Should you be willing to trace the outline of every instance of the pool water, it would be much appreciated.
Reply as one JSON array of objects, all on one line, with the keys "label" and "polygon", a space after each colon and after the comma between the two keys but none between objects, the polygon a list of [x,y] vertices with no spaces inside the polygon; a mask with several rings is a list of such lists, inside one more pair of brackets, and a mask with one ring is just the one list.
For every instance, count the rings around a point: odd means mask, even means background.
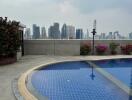
[{"label": "pool water", "polygon": [[64,63],[54,64],[36,71],[32,74],[31,79],[31,83],[35,91],[32,91],[33,94],[36,94],[36,92],[40,95],[34,95],[40,100],[44,100],[43,96],[44,97],[46,97],[50,100],[130,100],[131,97],[122,90],[117,86],[100,74],[90,67],[90,65],[84,62],[66,62]]},{"label": "pool water", "polygon": [[132,87],[132,59],[116,59],[114,60],[103,60],[94,62],[94,63],[105,70],[111,74],[119,80],[125,84],[129,87]]}]

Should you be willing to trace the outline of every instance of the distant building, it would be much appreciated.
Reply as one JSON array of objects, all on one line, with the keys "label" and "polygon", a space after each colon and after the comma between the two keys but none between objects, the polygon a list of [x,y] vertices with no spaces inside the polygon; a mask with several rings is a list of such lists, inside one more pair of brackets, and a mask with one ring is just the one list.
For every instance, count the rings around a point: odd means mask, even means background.
[{"label": "distant building", "polygon": [[61,39],[68,39],[68,34],[69,34],[67,29],[67,25],[65,24],[63,24],[61,31]]},{"label": "distant building", "polygon": [[95,34],[94,38],[95,40],[99,40],[100,39],[100,35],[96,34]]},{"label": "distant building", "polygon": [[132,32],[130,33],[129,34],[129,39],[132,39]]},{"label": "distant building", "polygon": [[83,39],[83,30],[81,29],[76,29],[76,39]]},{"label": "distant building", "polygon": [[60,39],[61,35],[60,34],[59,23],[54,23],[54,36],[55,34],[54,38],[56,39]]},{"label": "distant building", "polygon": [[59,23],[54,23],[54,25],[49,27],[48,32],[50,40],[51,39],[60,39],[61,35],[60,36]]},{"label": "distant building", "polygon": [[119,31],[115,31],[113,34],[113,38],[116,39],[121,39],[122,37],[119,33]]},{"label": "distant building", "polygon": [[31,33],[30,28],[26,28],[25,30],[24,39],[31,39]]},{"label": "distant building", "polygon": [[107,35],[106,39],[115,39],[113,37],[113,33],[111,32],[109,32],[108,37]]},{"label": "distant building", "polygon": [[75,28],[74,26],[68,25],[67,28],[67,32],[69,40],[70,39],[76,39]]},{"label": "distant building", "polygon": [[33,39],[40,39],[40,27],[35,24],[33,24]]},{"label": "distant building", "polygon": [[88,28],[87,30],[86,39],[90,39],[89,32]]},{"label": "distant building", "polygon": [[101,33],[100,38],[101,39],[106,39],[106,33]]},{"label": "distant building", "polygon": [[48,30],[48,38],[50,39],[54,39],[53,26],[50,26]]},{"label": "distant building", "polygon": [[47,39],[47,36],[45,27],[42,27],[41,30],[41,38],[43,39]]}]

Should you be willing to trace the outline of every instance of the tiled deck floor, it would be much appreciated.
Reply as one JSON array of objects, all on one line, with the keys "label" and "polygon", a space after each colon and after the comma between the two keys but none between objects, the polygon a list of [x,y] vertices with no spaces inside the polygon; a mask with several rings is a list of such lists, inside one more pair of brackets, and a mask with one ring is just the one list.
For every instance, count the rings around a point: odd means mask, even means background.
[{"label": "tiled deck floor", "polygon": [[90,60],[108,58],[116,58],[120,57],[118,58],[124,57],[122,58],[127,57],[132,58],[132,54],[131,56],[126,56],[122,55],[116,56],[87,56],[83,57],[67,56],[66,57],[62,56],[46,56],[42,55],[38,56],[28,55],[30,56],[24,56],[21,60],[20,59],[17,63],[9,65],[4,66],[0,66],[0,100],[15,100],[14,96],[12,92],[11,85],[11,81],[19,75],[29,69],[34,67],[45,63],[49,61],[53,61],[55,60],[57,61],[69,59],[68,60],[72,59],[70,60],[86,59]]}]

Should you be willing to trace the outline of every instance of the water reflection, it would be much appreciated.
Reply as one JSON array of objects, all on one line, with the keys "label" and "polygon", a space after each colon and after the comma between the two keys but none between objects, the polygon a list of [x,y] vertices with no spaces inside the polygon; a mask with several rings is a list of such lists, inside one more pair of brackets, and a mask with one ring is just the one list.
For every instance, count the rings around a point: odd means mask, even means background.
[{"label": "water reflection", "polygon": [[93,69],[94,69],[92,65],[91,67],[92,69],[92,74],[91,72],[90,76],[93,81],[95,77]]},{"label": "water reflection", "polygon": [[129,100],[132,100],[132,68],[131,68],[130,81],[130,91],[129,96]]}]

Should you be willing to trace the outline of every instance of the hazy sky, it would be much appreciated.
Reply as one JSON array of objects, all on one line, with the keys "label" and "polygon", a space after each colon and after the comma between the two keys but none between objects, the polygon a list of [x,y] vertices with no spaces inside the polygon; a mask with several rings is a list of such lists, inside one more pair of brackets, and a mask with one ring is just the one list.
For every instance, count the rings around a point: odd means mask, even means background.
[{"label": "hazy sky", "polygon": [[41,26],[45,26],[47,29],[54,22],[59,22],[61,26],[64,23],[76,26],[76,28],[83,28],[85,32],[86,31],[87,27],[91,33],[93,25],[93,20],[96,19],[97,21],[97,29],[98,33],[104,32],[109,33],[107,32],[119,30],[123,35],[127,34],[132,31],[132,0],[0,0],[0,16],[7,16],[11,19],[14,19],[20,21],[28,27],[32,27],[32,24],[35,23]]}]

